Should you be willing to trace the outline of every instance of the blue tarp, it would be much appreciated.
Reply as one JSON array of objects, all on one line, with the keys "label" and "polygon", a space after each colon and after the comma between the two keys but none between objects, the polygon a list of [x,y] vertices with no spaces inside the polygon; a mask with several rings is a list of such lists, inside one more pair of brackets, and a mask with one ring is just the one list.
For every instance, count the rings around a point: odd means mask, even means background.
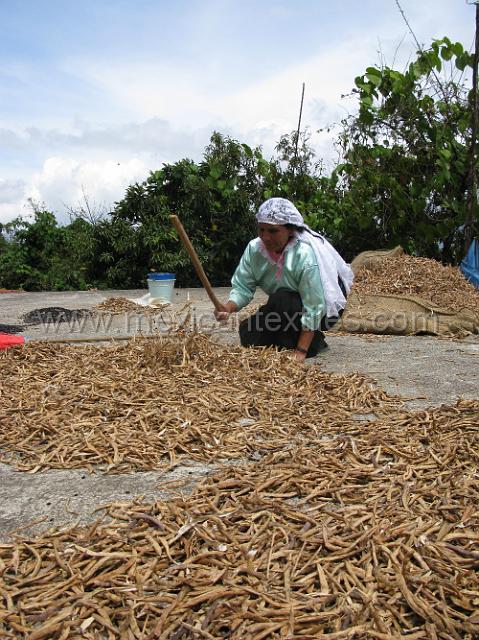
[{"label": "blue tarp", "polygon": [[477,239],[473,239],[466,256],[461,263],[460,268],[466,278],[479,289],[479,244]]}]

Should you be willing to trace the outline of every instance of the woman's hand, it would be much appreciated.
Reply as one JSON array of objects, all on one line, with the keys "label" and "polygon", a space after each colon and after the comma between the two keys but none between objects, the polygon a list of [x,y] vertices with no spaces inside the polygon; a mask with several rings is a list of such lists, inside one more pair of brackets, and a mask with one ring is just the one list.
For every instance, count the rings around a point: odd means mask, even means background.
[{"label": "woman's hand", "polygon": [[222,305],[220,309],[215,309],[214,314],[217,321],[221,322],[225,322],[227,321],[230,314],[225,305]]},{"label": "woman's hand", "polygon": [[294,350],[292,356],[293,354],[294,359],[300,362],[304,362],[306,358],[306,354],[300,351],[296,350]]},{"label": "woman's hand", "polygon": [[311,344],[314,337],[314,331],[303,328],[301,331],[296,347],[293,353],[293,357],[300,362],[304,362],[306,358],[308,350]]},{"label": "woman's hand", "polygon": [[219,309],[215,309],[214,314],[217,321],[222,322],[226,322],[228,319],[230,314],[234,312],[237,308],[235,302],[229,301],[225,304],[221,305]]}]

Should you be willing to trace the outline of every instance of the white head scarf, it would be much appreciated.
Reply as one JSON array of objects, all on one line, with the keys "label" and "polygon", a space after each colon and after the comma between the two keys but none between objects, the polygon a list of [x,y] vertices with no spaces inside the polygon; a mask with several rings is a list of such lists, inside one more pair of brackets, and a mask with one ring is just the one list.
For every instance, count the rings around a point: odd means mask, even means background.
[{"label": "white head scarf", "polygon": [[299,211],[289,200],[282,198],[270,198],[259,207],[256,218],[259,223],[282,225],[291,224],[300,228],[296,235],[300,241],[308,244],[313,248],[321,275],[326,304],[326,313],[328,317],[336,317],[346,305],[346,299],[338,283],[338,276],[340,277],[348,295],[351,289],[354,276],[350,267],[328,241],[318,233],[312,230],[305,222]]}]

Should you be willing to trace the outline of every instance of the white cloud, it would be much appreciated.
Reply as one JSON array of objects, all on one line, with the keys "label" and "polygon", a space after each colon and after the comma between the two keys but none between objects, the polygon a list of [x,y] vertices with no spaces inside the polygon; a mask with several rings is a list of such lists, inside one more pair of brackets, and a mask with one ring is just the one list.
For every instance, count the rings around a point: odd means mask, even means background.
[{"label": "white cloud", "polygon": [[0,204],[8,204],[14,202],[18,199],[18,194],[24,190],[26,185],[25,181],[21,179],[8,180],[4,179],[0,179]]},{"label": "white cloud", "polygon": [[341,94],[350,90],[353,84],[355,72],[360,73],[376,56],[376,47],[361,40],[316,56],[300,64],[288,66],[264,79],[251,81],[247,79],[239,80],[236,89],[221,89],[221,78],[214,80],[202,68],[195,73],[180,68],[153,66],[149,63],[134,64],[123,61],[100,63],[87,60],[77,61],[74,66],[81,80],[93,83],[106,93],[114,96],[117,101],[131,110],[139,120],[164,120],[189,133],[201,128],[222,128],[228,125],[233,128],[250,129],[272,124],[290,128],[297,120],[302,81],[306,82],[306,100],[320,99],[333,114],[337,112]]},{"label": "white cloud", "polygon": [[[351,93],[356,75],[362,74],[369,65],[379,63],[379,50],[386,61],[392,63],[399,39],[390,37],[378,42],[360,35],[355,36],[328,48],[298,64],[286,64],[266,77],[254,73],[233,83],[229,82],[223,85],[220,77],[214,78],[211,68],[188,69],[181,65],[171,66],[154,65],[149,61],[137,61],[120,60],[104,62],[87,58],[68,61],[69,72],[76,74],[81,82],[91,84],[133,113],[138,120],[145,120],[145,131],[154,135],[143,136],[140,124],[114,128],[114,133],[119,139],[130,134],[132,143],[143,144],[148,148],[162,136],[167,146],[183,149],[200,136],[207,143],[206,136],[197,134],[215,129],[228,133],[250,144],[260,143],[266,148],[272,149],[279,136],[296,128],[298,117],[302,83],[306,84],[303,125],[310,125],[313,129],[330,125],[355,110],[355,102],[343,100],[340,96]],[[81,135],[84,142],[92,135],[100,139],[98,131],[85,132]],[[399,63],[404,63],[411,49],[408,45]],[[173,161],[182,157],[173,155]]]},{"label": "white cloud", "polygon": [[[65,61],[65,67],[69,73],[78,77],[80,81],[88,83],[108,95],[124,109],[136,115],[139,120],[154,118],[160,118],[172,121],[178,124],[190,124],[193,129],[207,123],[211,114],[210,108],[215,98],[214,83],[209,79],[206,71],[201,69],[185,68],[180,65],[172,66],[145,60],[132,62],[128,60],[100,60],[87,58]],[[193,113],[194,119],[190,120]]]},{"label": "white cloud", "polygon": [[122,198],[128,185],[145,178],[148,173],[148,168],[142,160],[135,158],[120,164],[113,161],[92,161],[82,162],[66,157],[55,156],[45,160],[41,170],[33,174],[23,190],[23,198],[3,205],[0,209],[0,216],[5,220],[28,210],[28,198],[54,211],[61,222],[68,222],[67,208],[77,209],[85,204],[85,195],[91,205],[99,211],[111,209],[114,202]]},{"label": "white cloud", "polygon": [[266,124],[285,133],[297,127],[302,84],[305,83],[305,99],[303,111],[303,125],[326,126],[346,113],[341,105],[341,95],[350,91],[354,82],[354,76],[364,71],[364,61],[369,60],[375,55],[374,47],[368,44],[351,42],[347,47],[342,47],[340,52],[334,49],[310,59],[301,64],[285,68],[264,81],[252,84],[223,99],[220,108],[235,125],[245,129]]},{"label": "white cloud", "polygon": [[23,206],[27,204],[26,195],[27,183],[22,179],[0,179],[0,223],[5,223],[21,215],[24,217],[30,212]]},{"label": "white cloud", "polygon": [[210,135],[210,130],[198,129],[189,132],[172,126],[169,122],[158,118],[153,118],[145,121],[130,122],[119,125],[103,124],[93,124],[87,121],[76,119],[69,127],[50,129],[31,127],[24,129],[0,129],[0,146],[9,148],[11,152],[22,153],[37,151],[44,153],[47,148],[50,152],[84,157],[93,155],[106,159],[119,160],[126,155],[145,156],[155,155],[163,161],[167,158],[174,161],[180,158],[176,154],[189,151],[196,156],[200,154]]}]

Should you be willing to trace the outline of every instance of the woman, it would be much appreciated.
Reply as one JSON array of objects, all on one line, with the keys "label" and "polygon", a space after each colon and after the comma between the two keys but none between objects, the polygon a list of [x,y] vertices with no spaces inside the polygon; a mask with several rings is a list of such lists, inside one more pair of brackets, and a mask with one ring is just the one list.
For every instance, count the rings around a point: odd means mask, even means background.
[{"label": "woman", "polygon": [[283,198],[271,198],[261,205],[256,216],[259,236],[248,244],[232,279],[232,289],[228,301],[215,314],[217,320],[226,320],[229,314],[240,310],[252,300],[257,286],[270,296],[267,302],[254,315],[240,323],[239,332],[242,346],[272,346],[294,350],[294,356],[300,361],[313,356],[326,347],[324,335],[320,330],[329,328],[336,322],[346,304],[346,297],[352,286],[353,274],[350,268],[325,238],[308,227],[296,207],[289,201]]}]

